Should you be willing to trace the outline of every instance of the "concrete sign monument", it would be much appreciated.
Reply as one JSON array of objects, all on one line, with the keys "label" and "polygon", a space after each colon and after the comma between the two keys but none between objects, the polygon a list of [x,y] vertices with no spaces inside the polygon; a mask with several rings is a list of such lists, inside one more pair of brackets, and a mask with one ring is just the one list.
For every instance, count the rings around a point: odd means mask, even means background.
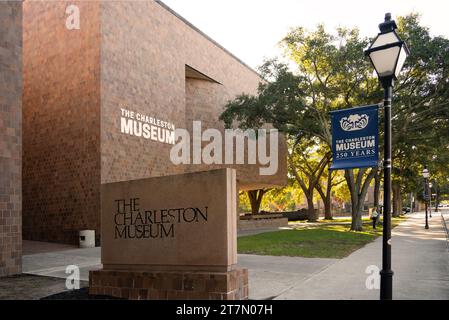
[{"label": "concrete sign monument", "polygon": [[218,170],[106,184],[102,186],[101,207],[102,259],[103,269],[90,272],[90,294],[101,294],[133,299],[245,299],[248,295],[248,275],[247,270],[236,268],[237,258],[236,230],[237,218],[237,201],[236,172],[231,168]]}]

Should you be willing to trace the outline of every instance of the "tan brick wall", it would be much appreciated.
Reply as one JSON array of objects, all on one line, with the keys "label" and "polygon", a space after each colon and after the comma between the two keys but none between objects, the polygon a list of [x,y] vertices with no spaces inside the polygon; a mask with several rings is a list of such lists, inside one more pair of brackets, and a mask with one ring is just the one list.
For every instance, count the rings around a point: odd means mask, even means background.
[{"label": "tan brick wall", "polygon": [[[260,81],[258,74],[244,65],[237,59],[161,5],[153,1],[116,1],[102,3],[102,179],[102,183],[184,172],[200,171],[220,167],[200,165],[175,167],[170,161],[170,146],[136,137],[126,136],[120,133],[120,123],[119,108],[124,105],[129,109],[173,122],[177,127],[191,129],[193,119],[203,121],[203,130],[209,128],[224,129],[223,125],[218,119],[227,101],[242,93],[255,93]],[[280,143],[279,173],[275,176],[259,176],[257,166],[235,166],[241,187],[249,186],[282,185],[286,183],[286,162],[284,145]],[[219,84],[203,80],[187,79],[185,70],[186,64],[218,82]]]},{"label": "tan brick wall", "polygon": [[20,1],[1,1],[0,6],[0,277],[21,272],[22,237],[21,222],[21,186],[22,136],[21,132],[22,120],[22,5]]},{"label": "tan brick wall", "polygon": [[[23,171],[23,195],[24,199],[23,216],[23,231],[25,239],[73,243],[77,243],[78,231],[86,228],[99,230],[100,217],[99,213],[100,163],[100,40],[99,1],[78,1],[46,1],[42,2],[24,1],[24,85],[23,152],[24,156]],[[66,26],[66,7],[70,4],[79,5],[81,16],[81,30],[68,30]]]}]

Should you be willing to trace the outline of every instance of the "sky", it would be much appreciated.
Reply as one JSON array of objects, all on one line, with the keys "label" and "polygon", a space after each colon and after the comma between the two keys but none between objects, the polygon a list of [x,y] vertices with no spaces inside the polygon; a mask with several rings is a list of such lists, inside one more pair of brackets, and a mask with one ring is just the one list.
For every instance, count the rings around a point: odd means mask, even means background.
[{"label": "sky", "polygon": [[281,51],[277,44],[293,26],[302,26],[312,30],[318,23],[324,23],[329,32],[339,26],[358,27],[362,36],[375,36],[378,32],[378,24],[384,21],[385,12],[391,12],[393,17],[413,12],[420,13],[422,24],[429,27],[432,35],[442,35],[449,38],[449,24],[448,20],[449,0],[379,0],[373,1],[351,0],[340,0],[336,1],[326,0],[161,0],[167,5],[243,61],[253,68],[261,65],[264,59],[280,55]]}]

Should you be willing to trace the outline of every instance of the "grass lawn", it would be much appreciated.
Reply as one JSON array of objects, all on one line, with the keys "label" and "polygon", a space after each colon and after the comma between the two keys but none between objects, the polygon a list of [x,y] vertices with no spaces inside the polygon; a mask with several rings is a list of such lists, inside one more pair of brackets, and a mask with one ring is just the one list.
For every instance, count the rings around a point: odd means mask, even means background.
[{"label": "grass lawn", "polygon": [[[344,258],[354,251],[362,247],[371,242],[378,237],[382,235],[382,226],[373,231],[370,221],[363,221],[364,225],[364,232],[349,232],[350,224],[340,225],[332,225],[332,222],[340,222],[336,219],[329,223],[321,223],[310,228],[302,228],[272,232],[238,238],[238,253],[278,256],[289,256],[315,258]],[[406,218],[393,218],[392,222],[393,228]]]}]

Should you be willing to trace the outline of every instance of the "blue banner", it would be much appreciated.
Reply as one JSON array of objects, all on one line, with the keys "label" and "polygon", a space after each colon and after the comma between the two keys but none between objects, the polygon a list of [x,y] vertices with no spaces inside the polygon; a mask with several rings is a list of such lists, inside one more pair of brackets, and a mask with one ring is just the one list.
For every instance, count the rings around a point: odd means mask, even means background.
[{"label": "blue banner", "polygon": [[331,112],[332,124],[332,139],[333,163],[330,170],[337,170],[372,167],[377,167],[379,158],[379,137],[378,116],[379,106],[377,105],[366,106],[341,110]]}]

